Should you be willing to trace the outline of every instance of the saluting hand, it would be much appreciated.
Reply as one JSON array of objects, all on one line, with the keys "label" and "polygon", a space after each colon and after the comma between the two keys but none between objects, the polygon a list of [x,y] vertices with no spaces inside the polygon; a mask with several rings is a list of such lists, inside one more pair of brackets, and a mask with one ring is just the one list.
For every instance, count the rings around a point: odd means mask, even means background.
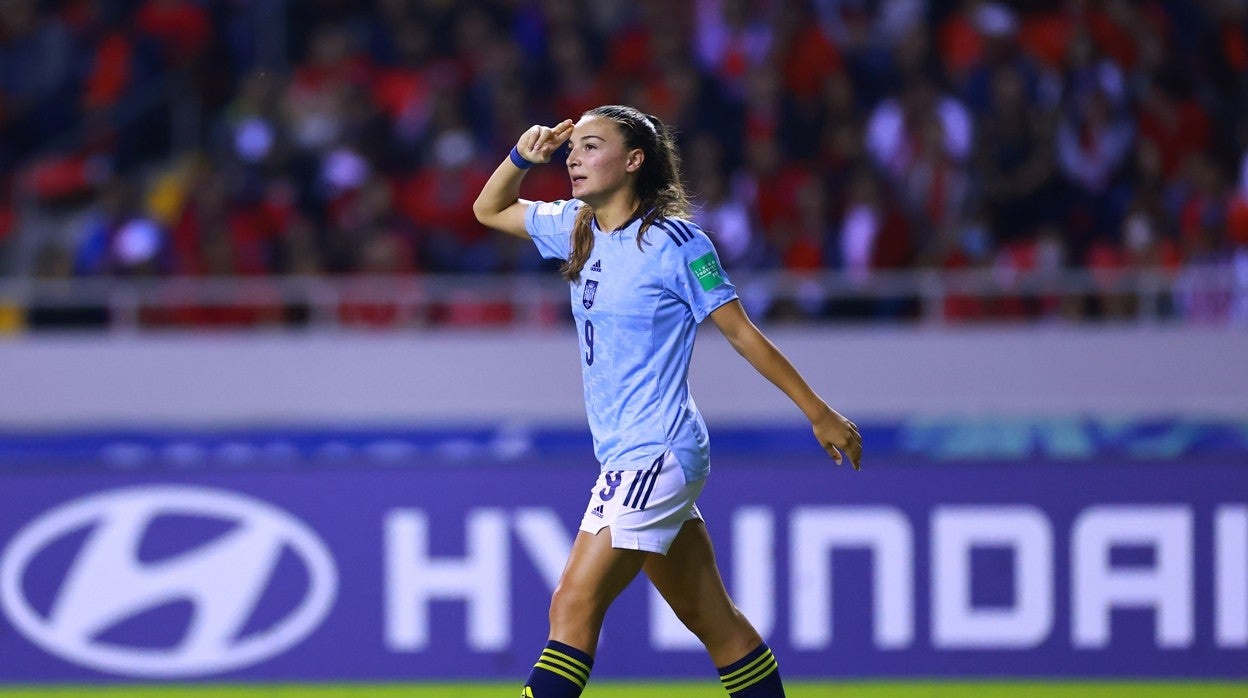
[{"label": "saluting hand", "polygon": [[553,127],[538,125],[531,126],[520,138],[516,146],[518,152],[524,159],[534,163],[545,163],[549,162],[554,152],[570,138],[575,124],[570,118]]},{"label": "saluting hand", "polygon": [[826,411],[812,422],[812,427],[815,437],[838,465],[842,464],[842,451],[849,458],[855,470],[860,470],[862,447],[861,436],[855,424],[829,407]]}]

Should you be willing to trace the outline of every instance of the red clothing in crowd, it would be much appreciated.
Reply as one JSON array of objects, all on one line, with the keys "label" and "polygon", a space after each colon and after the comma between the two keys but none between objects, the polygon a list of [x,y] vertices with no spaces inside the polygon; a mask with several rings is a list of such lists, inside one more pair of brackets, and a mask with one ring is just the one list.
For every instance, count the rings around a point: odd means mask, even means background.
[{"label": "red clothing in crowd", "polygon": [[213,29],[207,12],[197,4],[186,0],[148,0],[138,12],[135,19],[136,25],[140,31],[156,39],[162,50],[174,63],[181,64],[193,60],[204,53],[211,37]]},{"label": "red clothing in crowd", "polygon": [[471,243],[495,234],[478,223],[472,210],[472,206],[490,174],[475,167],[456,171],[433,168],[422,169],[401,184],[397,208],[413,222],[417,228],[423,231],[439,231],[452,234],[462,242]]},{"label": "red clothing in crowd", "polygon": [[109,107],[117,103],[131,83],[132,73],[133,48],[128,37],[122,32],[112,32],[102,40],[94,52],[82,99],[83,106],[89,109]]},{"label": "red clothing in crowd", "polygon": [[782,68],[784,83],[787,92],[800,99],[812,99],[818,96],[823,89],[827,78],[843,70],[843,62],[840,52],[816,24],[801,28],[796,34],[784,55]]},{"label": "red clothing in crowd", "polygon": [[1139,117],[1138,128],[1140,140],[1152,142],[1158,150],[1163,174],[1168,178],[1173,178],[1179,173],[1188,156],[1205,152],[1210,145],[1211,129],[1210,120],[1204,109],[1194,100],[1166,101],[1160,108],[1145,108]]}]

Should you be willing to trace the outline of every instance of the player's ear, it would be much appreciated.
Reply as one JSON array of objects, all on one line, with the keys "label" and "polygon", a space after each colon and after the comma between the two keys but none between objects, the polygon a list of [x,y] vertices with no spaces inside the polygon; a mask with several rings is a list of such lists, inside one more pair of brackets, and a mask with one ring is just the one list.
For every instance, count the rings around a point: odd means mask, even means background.
[{"label": "player's ear", "polygon": [[631,173],[636,172],[639,170],[644,161],[645,157],[644,151],[639,148],[633,150],[628,154],[628,158],[626,164],[626,171]]}]

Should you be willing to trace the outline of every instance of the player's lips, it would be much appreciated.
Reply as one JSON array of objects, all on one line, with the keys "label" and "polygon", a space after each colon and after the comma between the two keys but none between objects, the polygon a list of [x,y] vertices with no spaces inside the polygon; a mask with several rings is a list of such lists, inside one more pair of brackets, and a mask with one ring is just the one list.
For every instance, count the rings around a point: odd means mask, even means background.
[{"label": "player's lips", "polygon": [[588,178],[584,175],[571,175],[571,183],[574,185],[584,181]]}]

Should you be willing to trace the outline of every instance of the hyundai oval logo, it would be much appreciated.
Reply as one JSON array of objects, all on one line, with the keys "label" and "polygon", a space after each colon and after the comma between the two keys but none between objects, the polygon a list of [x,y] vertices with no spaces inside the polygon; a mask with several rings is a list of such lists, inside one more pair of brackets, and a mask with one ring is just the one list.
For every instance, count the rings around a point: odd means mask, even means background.
[{"label": "hyundai oval logo", "polygon": [[[0,605],[20,632],[48,652],[81,665],[121,675],[151,678],[193,677],[222,672],[261,662],[298,644],[320,624],[335,601],[338,580],[334,562],[324,543],[301,521],[268,503],[232,492],[189,486],[146,486],[100,492],[51,509],[18,531],[0,558]],[[161,638],[161,646],[127,641],[123,629],[162,608],[190,608],[174,637]],[[289,586],[277,586],[280,577],[290,577],[291,560],[298,562],[301,598],[282,598]],[[152,544],[170,546],[173,553],[156,560],[145,560],[142,551]],[[57,572],[50,585],[45,574],[32,584],[32,572],[50,567]],[[201,543],[195,534],[211,523],[217,535]],[[78,547],[63,544],[80,534]],[[59,566],[44,563],[60,554]]]}]

